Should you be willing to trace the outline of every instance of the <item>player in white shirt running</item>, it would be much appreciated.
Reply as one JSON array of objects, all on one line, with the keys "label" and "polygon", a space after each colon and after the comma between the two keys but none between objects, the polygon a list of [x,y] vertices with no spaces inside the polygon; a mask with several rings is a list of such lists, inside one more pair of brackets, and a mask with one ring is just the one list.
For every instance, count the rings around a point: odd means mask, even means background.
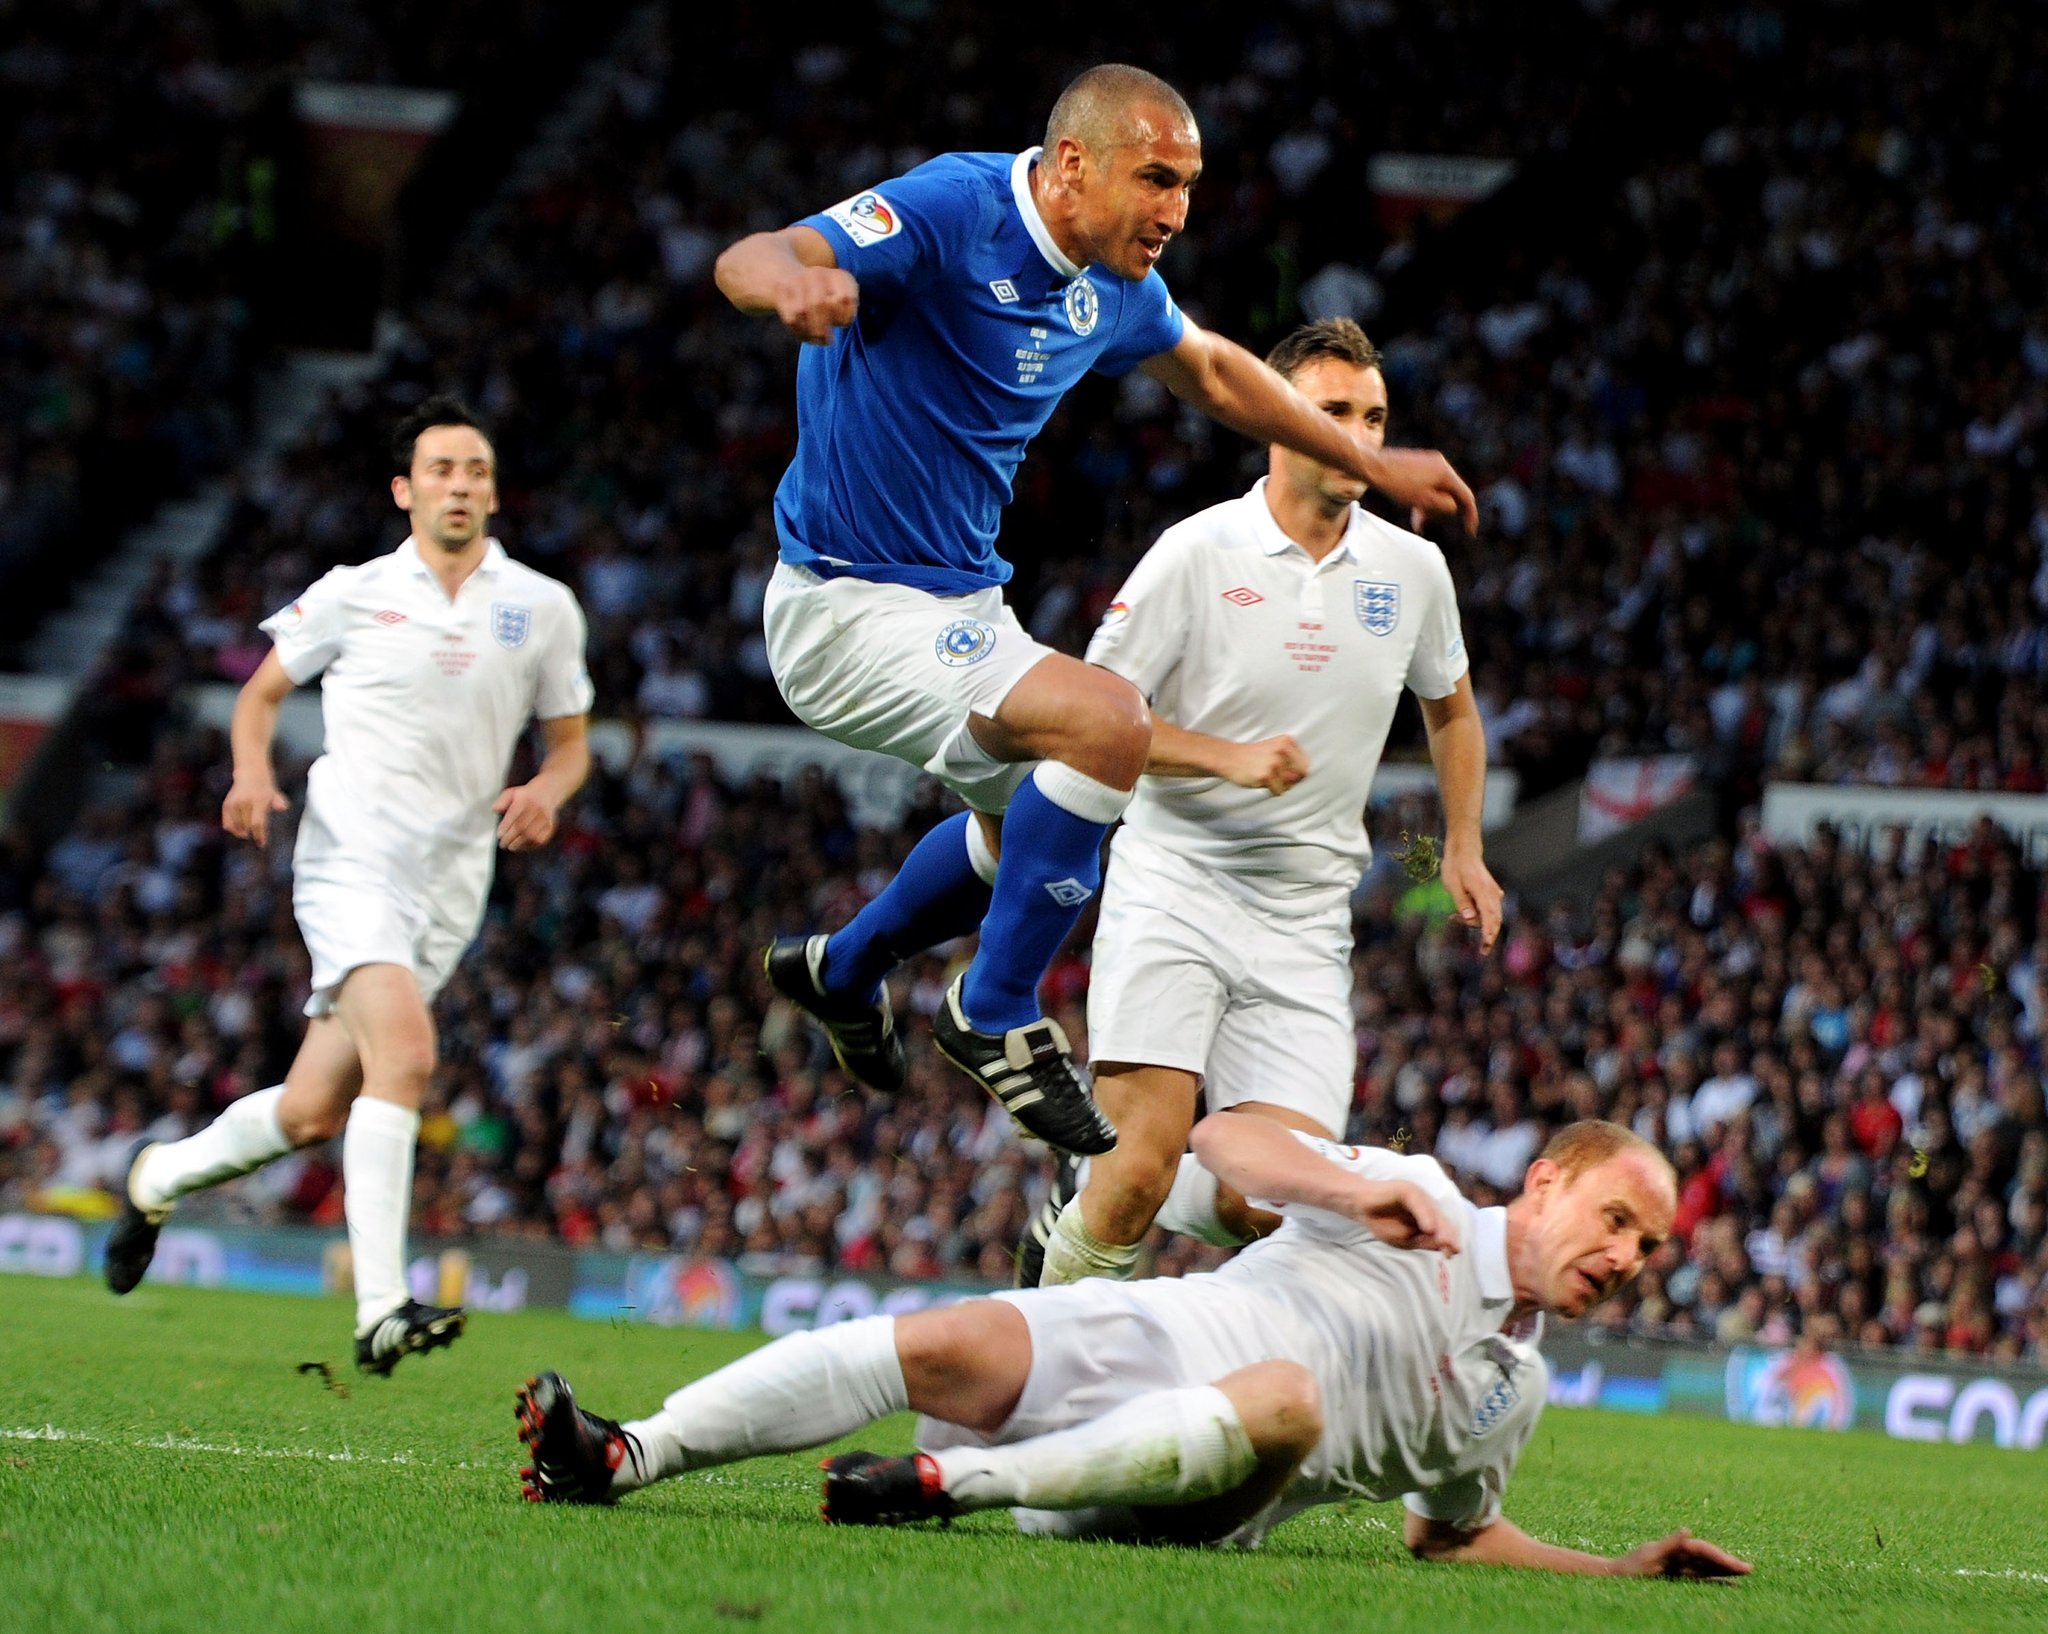
[{"label": "player in white shirt running", "polygon": [[[107,1246],[105,1274],[114,1293],[128,1293],[147,1271],[162,1223],[178,1196],[248,1172],[293,1150],[343,1134],[344,1197],[357,1301],[357,1365],[387,1375],[402,1356],[448,1343],[462,1331],[464,1313],[411,1300],[405,1278],[405,1242],[421,1099],[437,1060],[430,1005],[480,928],[498,846],[517,851],[544,844],[589,768],[584,617],[567,587],[510,559],[486,528],[498,505],[494,449],[470,411],[452,398],[429,398],[396,429],[392,498],[411,517],[412,533],[393,553],[332,571],[263,625],[275,646],[239,694],[230,730],[235,772],[221,818],[228,833],[266,845],[270,816],[289,807],[276,785],[270,756],[281,702],[297,686],[321,677],[325,751],[311,769],[293,857],[295,913],[313,964],[306,1036],[283,1084],[243,1097],[191,1138],[141,1149],[130,1168],[124,1209]],[[538,716],[547,751],[533,779],[509,788],[504,782],[521,735]]]},{"label": "player in white shirt running", "polygon": [[1433,1160],[1334,1144],[1255,1117],[1216,1115],[1195,1130],[1196,1151],[1237,1189],[1281,1211],[1287,1223],[1217,1272],[1179,1278],[1016,1291],[898,1318],[878,1316],[790,1335],[677,1392],[649,1419],[622,1425],[580,1409],[560,1374],[542,1373],[518,1393],[519,1432],[533,1458],[524,1489],[536,1501],[602,1503],[653,1481],[750,1457],[825,1444],[891,1412],[923,1413],[914,1456],[847,1453],[826,1462],[825,1517],[846,1524],[893,1524],[1006,1506],[1030,1532],[1181,1542],[1258,1541],[1270,1527],[1312,1504],[1405,1498],[1407,1546],[1427,1558],[1621,1575],[1740,1576],[1747,1564],[1680,1531],[1614,1559],[1541,1543],[1502,1517],[1501,1494],[1547,1400],[1547,1371],[1536,1345],[1544,1312],[1577,1317],[1630,1281],[1669,1231],[1676,1204],[1674,1173],[1656,1149],[1617,1124],[1586,1120],[1556,1136],[1507,1208],[1472,1208]]},{"label": "player in white shirt running", "polygon": [[[1087,659],[1131,680],[1151,701],[1155,727],[1146,773],[1113,843],[1094,947],[1088,1026],[1098,1102],[1121,1134],[1115,1150],[1075,1168],[1066,1161],[1018,1256],[1020,1285],[1132,1275],[1140,1242],[1154,1221],[1214,1243],[1240,1244],[1275,1222],[1254,1217],[1185,1151],[1200,1091],[1210,1109],[1257,1113],[1312,1134],[1342,1134],[1357,1060],[1350,1000],[1351,896],[1372,856],[1362,817],[1402,688],[1419,696],[1446,817],[1442,880],[1487,949],[1498,933],[1502,892],[1483,863],[1480,820],[1486,761],[1452,581],[1437,546],[1360,508],[1365,485],[1346,472],[1275,444],[1260,484],[1167,530],[1133,571],[1091,643]],[[1384,439],[1389,405],[1378,352],[1354,322],[1335,318],[1307,325],[1281,341],[1267,362],[1364,448]]]}]

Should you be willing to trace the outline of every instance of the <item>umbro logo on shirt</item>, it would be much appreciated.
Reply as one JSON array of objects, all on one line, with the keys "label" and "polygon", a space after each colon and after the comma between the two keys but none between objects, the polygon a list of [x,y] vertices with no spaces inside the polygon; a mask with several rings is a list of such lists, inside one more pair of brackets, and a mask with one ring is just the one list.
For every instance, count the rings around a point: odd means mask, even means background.
[{"label": "umbro logo on shirt", "polygon": [[991,281],[988,286],[997,301],[1003,304],[1011,304],[1019,301],[1020,295],[1014,283],[1008,279],[997,279]]},{"label": "umbro logo on shirt", "polygon": [[1222,593],[1223,599],[1241,607],[1248,607],[1260,603],[1265,599],[1261,594],[1246,586],[1238,586]]},{"label": "umbro logo on shirt", "polygon": [[387,625],[394,625],[406,621],[408,615],[402,612],[387,609],[378,612],[373,615],[376,622]]}]

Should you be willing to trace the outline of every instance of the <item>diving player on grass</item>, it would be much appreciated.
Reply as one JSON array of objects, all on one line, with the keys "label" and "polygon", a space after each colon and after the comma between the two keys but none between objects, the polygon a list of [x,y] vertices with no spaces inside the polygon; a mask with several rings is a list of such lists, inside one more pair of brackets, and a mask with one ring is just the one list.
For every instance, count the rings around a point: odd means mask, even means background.
[{"label": "diving player on grass", "polygon": [[1254,1544],[1293,1513],[1349,1498],[1405,1500],[1405,1542],[1418,1557],[1600,1575],[1718,1577],[1745,1575],[1749,1565],[1682,1529],[1613,1558],[1540,1542],[1503,1517],[1502,1494],[1547,1401],[1547,1369],[1537,1347],[1544,1313],[1577,1318],[1630,1281],[1669,1232],[1676,1204],[1673,1169],[1655,1148],[1618,1124],[1582,1120],[1553,1137],[1506,1208],[1472,1208],[1433,1159],[1335,1144],[1255,1116],[1216,1114],[1195,1128],[1195,1151],[1223,1182],[1286,1217],[1280,1229],[1216,1272],[1127,1284],[1095,1277],[1070,1286],[1013,1291],[902,1317],[876,1316],[789,1335],[677,1391],[650,1417],[623,1425],[581,1409],[560,1374],[542,1373],[518,1392],[519,1433],[532,1458],[523,1489],[536,1502],[601,1503],[656,1481],[750,1457],[826,1444],[897,1411],[922,1413],[913,1456],[844,1453],[825,1462],[824,1517],[843,1524],[892,1525],[1006,1507],[1026,1532],[1147,1542]]},{"label": "diving player on grass", "polygon": [[799,446],[774,501],[781,559],[764,603],[768,654],[781,692],[799,718],[846,744],[891,753],[939,777],[973,809],[928,832],[892,883],[836,935],[785,938],[766,951],[770,983],[821,1023],[847,1072],[879,1091],[899,1089],[904,1066],[883,977],[909,954],[981,928],[978,956],[946,995],[934,1024],[934,1042],[1036,1136],[1071,1154],[1101,1154],[1115,1143],[1056,1023],[1040,1015],[1036,991],[1050,961],[1100,884],[1100,842],[1130,801],[1152,738],[1145,699],[1127,680],[1034,643],[1002,600],[1011,567],[993,549],[1001,512],[1027,444],[1082,375],[1145,368],[1178,396],[1243,434],[1296,449],[1367,482],[1396,503],[1477,523],[1470,489],[1438,453],[1362,447],[1250,353],[1185,321],[1152,269],[1185,220],[1202,157],[1188,105],[1165,81],[1136,68],[1108,64],[1083,73],[1055,103],[1042,149],[945,155],[785,229],[742,238],[719,257],[718,286],[740,311],[773,315],[807,345],[797,368]]}]

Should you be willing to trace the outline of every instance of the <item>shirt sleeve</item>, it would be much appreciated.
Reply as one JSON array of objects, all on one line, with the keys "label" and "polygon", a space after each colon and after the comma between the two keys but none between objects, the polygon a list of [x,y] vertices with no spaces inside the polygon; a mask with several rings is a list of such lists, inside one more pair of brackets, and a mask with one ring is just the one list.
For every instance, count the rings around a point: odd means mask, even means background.
[{"label": "shirt sleeve", "polygon": [[[1480,1469],[1429,1488],[1404,1494],[1404,1507],[1415,1515],[1472,1533],[1501,1518],[1505,1487],[1540,1418],[1540,1411],[1527,1413],[1522,1422],[1500,1436],[1491,1459]],[[1538,1362],[1533,1388],[1547,1395],[1548,1383],[1547,1370]]]},{"label": "shirt sleeve", "polygon": [[595,692],[586,667],[586,621],[576,600],[565,592],[556,616],[550,622],[552,628],[549,643],[543,654],[534,707],[534,716],[543,721],[589,714]]},{"label": "shirt sleeve", "polygon": [[1427,574],[1430,585],[1430,601],[1424,612],[1421,631],[1409,663],[1406,685],[1421,698],[1436,699],[1450,696],[1470,668],[1453,581],[1441,552],[1431,547]]},{"label": "shirt sleeve", "polygon": [[323,672],[339,655],[346,628],[346,606],[339,569],[325,575],[293,602],[261,622],[259,628],[270,636],[281,665],[294,684],[305,685]]},{"label": "shirt sleeve", "polygon": [[1193,552],[1169,531],[1140,560],[1104,614],[1088,646],[1085,659],[1131,681],[1150,701],[1174,672],[1188,646],[1192,596],[1189,578],[1194,569]]},{"label": "shirt sleeve", "polygon": [[966,247],[980,222],[986,195],[974,176],[939,159],[849,198],[797,223],[817,230],[832,246],[839,267],[853,274],[865,292],[893,295],[908,286],[922,270],[943,263]]},{"label": "shirt sleeve", "polygon": [[1094,373],[1119,378],[1148,359],[1176,347],[1185,331],[1185,319],[1157,272],[1148,272],[1144,279],[1126,286],[1116,334],[1094,364]]}]

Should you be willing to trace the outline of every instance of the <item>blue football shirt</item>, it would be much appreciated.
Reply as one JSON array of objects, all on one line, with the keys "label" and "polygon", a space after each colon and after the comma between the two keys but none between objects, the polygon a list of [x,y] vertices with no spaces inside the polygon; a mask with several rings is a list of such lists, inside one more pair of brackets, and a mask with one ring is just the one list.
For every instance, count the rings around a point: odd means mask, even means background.
[{"label": "blue football shirt", "polygon": [[827,346],[804,346],[797,371],[799,447],[776,493],[775,516],[783,559],[824,576],[852,576],[957,596],[1006,582],[1013,570],[994,550],[1000,517],[1025,449],[1066,392],[1089,370],[1115,377],[1179,343],[1185,322],[1156,272],[1134,283],[1097,268],[1078,268],[1058,249],[1029,195],[1034,149],[1021,154],[948,153],[802,222],[822,233],[861,288],[859,315]]}]

